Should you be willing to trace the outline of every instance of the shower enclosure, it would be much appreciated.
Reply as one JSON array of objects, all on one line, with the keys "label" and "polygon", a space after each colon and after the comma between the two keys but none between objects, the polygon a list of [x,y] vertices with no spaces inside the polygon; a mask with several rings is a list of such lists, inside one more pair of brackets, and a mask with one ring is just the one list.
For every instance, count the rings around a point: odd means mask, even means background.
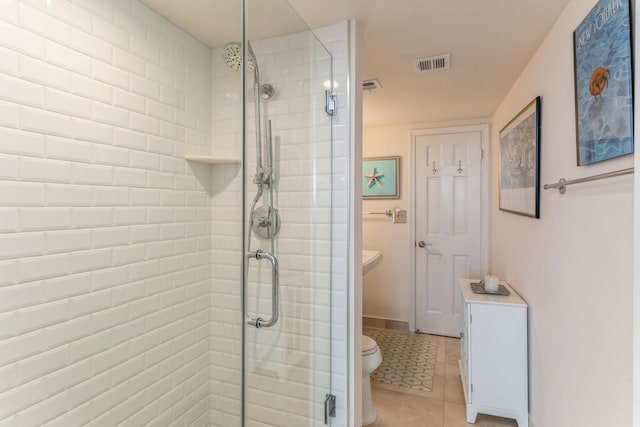
[{"label": "shower enclosure", "polygon": [[[216,99],[226,103],[229,97],[242,103],[242,172],[229,183],[229,189],[235,185],[244,207],[240,215],[240,205],[235,206],[234,222],[243,217],[243,223],[236,231],[236,252],[230,254],[228,244],[215,238],[218,227],[214,219],[212,244],[213,282],[226,283],[228,272],[215,268],[219,256],[231,257],[239,267],[231,281],[212,297],[213,313],[220,309],[219,325],[212,325],[212,353],[215,360],[226,361],[212,366],[214,402],[219,397],[220,416],[227,420],[240,415],[246,425],[316,426],[325,425],[325,402],[331,391],[331,119],[325,110],[325,92],[332,85],[331,56],[285,1],[252,1],[244,3],[244,34],[234,40],[223,41],[221,49],[213,49],[214,74],[212,80],[214,95],[212,110],[216,114]],[[212,171],[212,182],[224,182],[224,174],[234,173],[222,167]],[[212,146],[233,151],[233,147],[219,145],[216,136],[218,121],[213,122]],[[230,224],[221,222],[219,231],[226,235]],[[242,289],[232,284],[240,276],[244,279]],[[218,197],[212,199],[215,216]],[[229,352],[242,358],[229,359]],[[235,307],[229,311],[229,296]],[[222,119],[223,133],[227,126]]]},{"label": "shower enclosure", "polygon": [[223,425],[319,426],[332,423],[326,403],[331,394],[331,261],[332,118],[325,110],[326,90],[332,91],[332,57],[285,0],[246,0],[235,18],[244,25],[212,47],[212,116],[211,155],[242,159],[240,166],[224,164],[211,166],[212,196],[212,265],[211,383],[213,415]]},{"label": "shower enclosure", "polygon": [[[332,56],[285,0],[5,0],[0,6],[0,163],[7,172],[0,174],[0,232],[7,243],[0,252],[0,426],[149,425],[213,426],[310,426],[347,425],[346,289],[335,297],[335,277],[346,277],[347,210],[341,202],[341,227],[335,226],[333,133],[335,105],[326,108],[335,88]],[[334,418],[335,371],[340,371],[338,418]],[[335,319],[340,317],[340,357],[336,357]]]}]

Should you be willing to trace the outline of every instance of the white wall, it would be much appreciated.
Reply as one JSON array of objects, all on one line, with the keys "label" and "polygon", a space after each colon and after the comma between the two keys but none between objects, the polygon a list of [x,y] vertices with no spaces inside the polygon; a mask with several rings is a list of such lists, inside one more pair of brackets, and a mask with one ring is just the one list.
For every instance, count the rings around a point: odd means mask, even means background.
[{"label": "white wall", "polygon": [[[363,316],[373,317],[404,321],[409,321],[409,220],[404,224],[393,224],[390,218],[384,215],[366,215],[362,216],[363,232],[363,249],[380,251],[384,255],[380,263],[363,277]],[[400,199],[362,200],[363,212],[384,212],[396,205],[408,211],[410,203],[409,187],[410,167],[410,148],[409,133],[412,128],[408,125],[369,127],[364,128],[363,157],[400,156]],[[355,185],[362,185],[359,180]],[[364,93],[365,100],[368,93]]]},{"label": "white wall", "polygon": [[[628,176],[569,187],[564,197],[555,190],[541,190],[541,218],[537,220],[498,211],[498,191],[493,191],[492,210],[492,272],[507,280],[529,304],[529,341],[530,415],[535,426],[631,426],[632,406],[632,362],[633,178]],[[542,96],[541,184],[555,182],[560,178],[572,179],[633,166],[634,158],[630,156],[587,167],[576,167],[572,43],[572,32],[593,6],[594,0],[574,0],[566,8],[493,117],[493,165],[498,163],[498,132],[513,116],[538,95]],[[492,188],[498,188],[498,169],[493,167]]]},{"label": "white wall", "polygon": [[137,1],[59,0],[49,2],[3,0],[0,10],[0,230],[0,406],[1,426],[154,424],[207,425],[208,366],[209,218],[207,187],[198,180],[183,158],[185,153],[209,146],[209,49]]},{"label": "white wall", "polygon": [[348,336],[348,399],[349,427],[356,427],[362,425],[362,359],[361,355],[362,313],[362,250],[362,206],[361,202],[362,192],[359,182],[362,171],[363,109],[361,81],[362,83],[362,52],[363,26],[354,20],[349,20],[348,54],[347,58],[348,80],[350,89],[347,95],[350,117],[349,121],[348,172],[344,178],[348,189],[348,203],[349,209],[348,218],[349,235],[348,242],[348,302],[347,306]]},{"label": "white wall", "polygon": [[383,258],[379,264],[363,277],[363,316],[410,322],[410,306],[414,300],[410,292],[410,223],[413,219],[409,210],[411,202],[410,161],[410,132],[414,130],[441,127],[458,126],[487,123],[488,120],[479,119],[451,122],[401,124],[392,126],[368,127],[364,128],[363,157],[400,156],[401,169],[400,186],[400,199],[362,200],[363,212],[383,212],[397,205],[407,211],[407,224],[393,224],[390,218],[382,215],[363,215],[363,248],[369,250],[377,250],[383,253]]}]

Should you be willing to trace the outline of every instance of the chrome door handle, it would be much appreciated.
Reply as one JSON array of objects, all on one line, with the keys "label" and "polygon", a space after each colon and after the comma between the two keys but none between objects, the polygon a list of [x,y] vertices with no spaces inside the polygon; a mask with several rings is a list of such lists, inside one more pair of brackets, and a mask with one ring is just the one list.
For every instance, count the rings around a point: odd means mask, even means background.
[{"label": "chrome door handle", "polygon": [[419,241],[418,244],[418,245],[420,248],[424,248],[426,246],[431,246],[431,244],[428,244],[423,241]]},{"label": "chrome door handle", "polygon": [[260,317],[254,318],[248,317],[247,324],[256,328],[271,327],[277,323],[279,316],[279,267],[277,258],[273,254],[260,250],[247,253],[246,257],[250,259],[254,258],[258,260],[265,259],[270,261],[272,268],[272,308],[271,319],[265,320]]}]

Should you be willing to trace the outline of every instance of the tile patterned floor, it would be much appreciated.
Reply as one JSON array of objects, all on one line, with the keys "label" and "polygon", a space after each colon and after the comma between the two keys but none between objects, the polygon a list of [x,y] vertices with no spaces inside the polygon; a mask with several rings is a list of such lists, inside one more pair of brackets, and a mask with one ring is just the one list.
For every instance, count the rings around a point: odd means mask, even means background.
[{"label": "tile patterned floor", "polygon": [[398,391],[406,391],[402,389],[410,389],[417,392],[431,392],[433,388],[433,382],[435,374],[436,357],[438,346],[438,340],[429,335],[391,331],[382,329],[364,328],[363,333],[376,341],[383,355],[383,360],[381,366],[371,374],[371,382],[391,387],[386,387]]},{"label": "tile patterned floor", "polygon": [[369,427],[518,427],[515,420],[479,414],[475,424],[467,424],[464,397],[459,375],[458,364],[460,343],[458,339],[434,336],[428,336],[437,342],[435,373],[431,392],[412,393],[409,388],[403,392],[393,391],[373,383],[372,389],[374,406],[378,413],[378,420]]}]

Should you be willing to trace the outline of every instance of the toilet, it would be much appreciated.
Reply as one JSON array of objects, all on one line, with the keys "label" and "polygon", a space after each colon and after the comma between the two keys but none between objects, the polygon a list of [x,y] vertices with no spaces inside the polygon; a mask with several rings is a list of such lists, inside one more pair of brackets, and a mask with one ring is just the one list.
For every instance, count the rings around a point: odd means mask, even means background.
[{"label": "toilet", "polygon": [[372,424],[377,420],[377,415],[373,405],[371,391],[370,374],[378,368],[382,361],[382,354],[374,339],[362,334],[362,373],[363,377],[362,384],[363,388],[362,395],[362,426]]}]

